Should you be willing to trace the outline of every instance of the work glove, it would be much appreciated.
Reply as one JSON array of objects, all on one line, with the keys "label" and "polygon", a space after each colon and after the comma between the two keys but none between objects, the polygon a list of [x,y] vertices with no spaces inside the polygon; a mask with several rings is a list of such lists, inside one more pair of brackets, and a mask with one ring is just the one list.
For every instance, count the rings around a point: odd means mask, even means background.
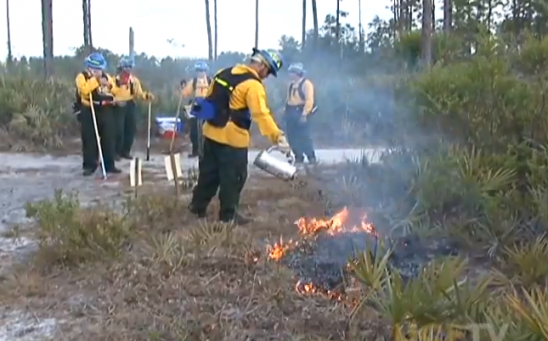
[{"label": "work glove", "polygon": [[285,154],[289,154],[291,151],[291,149],[287,140],[287,139],[283,133],[279,135],[279,136],[276,143],[278,149]]},{"label": "work glove", "polygon": [[145,98],[148,101],[153,101],[155,98],[153,94],[151,93],[146,93]]},{"label": "work glove", "polygon": [[307,119],[307,115],[306,114],[302,114],[300,118],[300,122],[302,123],[306,123]]}]

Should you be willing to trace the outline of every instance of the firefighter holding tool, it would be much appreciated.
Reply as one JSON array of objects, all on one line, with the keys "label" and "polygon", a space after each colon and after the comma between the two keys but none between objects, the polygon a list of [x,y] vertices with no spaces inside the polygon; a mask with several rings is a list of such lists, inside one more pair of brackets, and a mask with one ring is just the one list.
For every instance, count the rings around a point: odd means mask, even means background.
[{"label": "firefighter holding tool", "polygon": [[[114,140],[114,97],[119,92],[114,80],[110,75],[105,72],[107,65],[107,61],[101,53],[92,53],[85,60],[85,70],[79,73],[75,80],[78,95],[77,100],[73,107],[79,111],[79,118],[81,129],[81,133],[83,160],[83,176],[89,176],[93,175],[98,167],[99,152],[98,148],[101,148],[103,159],[99,161],[104,163],[104,170],[108,173],[116,174],[122,172],[115,165]],[[97,135],[95,130],[94,119],[91,106],[93,106],[97,128]],[[97,136],[100,136],[100,146],[98,145]]]},{"label": "firefighter holding tool", "polygon": [[209,67],[207,63],[203,61],[195,62],[194,69],[196,76],[183,86],[181,96],[184,98],[192,97],[186,110],[189,117],[188,123],[190,126],[190,138],[192,145],[192,150],[188,157],[198,157],[201,141],[200,132],[202,121],[195,118],[191,110],[192,104],[196,98],[202,98],[206,96],[209,86],[211,83],[211,79],[208,75]]},{"label": "firefighter holding tool", "polygon": [[146,101],[150,101],[154,98],[152,94],[143,90],[140,80],[132,73],[134,65],[134,59],[130,57],[122,57],[118,65],[117,74],[115,78],[116,85],[119,90],[116,96],[116,111],[114,115],[115,119],[115,151],[117,159],[122,158],[132,160],[131,150],[134,142],[137,127],[136,110],[136,99],[141,99]]},{"label": "firefighter holding tool", "polygon": [[290,153],[290,148],[283,131],[278,128],[266,103],[266,94],[262,81],[270,75],[276,76],[283,65],[282,56],[276,51],[254,49],[250,62],[245,65],[241,64],[221,70],[215,75],[205,98],[196,100],[193,111],[198,119],[204,119],[203,134],[204,138],[203,155],[199,163],[199,175],[197,184],[193,191],[192,201],[189,208],[191,212],[201,218],[205,217],[208,204],[218,191],[220,204],[219,219],[223,222],[243,225],[252,221],[242,216],[237,212],[241,192],[247,179],[248,157],[248,150],[250,142],[250,127],[253,120],[257,124],[261,134],[266,137],[284,153]]},{"label": "firefighter holding tool", "polygon": [[311,81],[305,78],[305,71],[302,63],[296,63],[289,66],[288,70],[290,75],[291,81],[288,91],[288,95],[284,115],[284,119],[286,126],[286,130],[289,142],[295,156],[295,162],[302,165],[305,155],[309,163],[314,164],[317,162],[312,139],[310,132],[309,120],[311,115],[315,112],[314,93],[314,87]]}]

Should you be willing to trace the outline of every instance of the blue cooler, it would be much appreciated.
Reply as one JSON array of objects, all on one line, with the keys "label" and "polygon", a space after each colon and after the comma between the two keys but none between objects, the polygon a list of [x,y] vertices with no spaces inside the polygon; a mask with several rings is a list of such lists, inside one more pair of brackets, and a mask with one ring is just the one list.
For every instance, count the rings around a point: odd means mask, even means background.
[{"label": "blue cooler", "polygon": [[169,139],[173,138],[174,135],[176,138],[179,133],[180,135],[184,128],[184,122],[179,118],[172,117],[166,116],[160,116],[155,118],[156,130],[158,135],[162,138]]}]

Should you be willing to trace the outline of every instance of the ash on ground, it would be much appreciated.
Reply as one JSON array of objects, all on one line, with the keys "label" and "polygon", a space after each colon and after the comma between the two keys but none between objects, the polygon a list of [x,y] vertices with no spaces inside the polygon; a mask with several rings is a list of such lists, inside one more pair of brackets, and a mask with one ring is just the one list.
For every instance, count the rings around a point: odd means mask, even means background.
[{"label": "ash on ground", "polygon": [[351,232],[353,233],[325,234],[321,233],[317,237],[312,248],[297,249],[285,255],[281,261],[295,272],[300,282],[312,284],[317,287],[327,291],[338,290],[345,285],[345,271],[350,260],[355,259],[356,255],[365,251],[374,253],[378,252],[382,258],[382,251],[380,245],[384,245],[384,250],[389,246],[393,251],[389,261],[391,268],[399,272],[405,280],[416,276],[421,268],[434,258],[444,256],[457,255],[457,248],[447,240],[438,240],[434,242],[430,239],[404,238],[390,239],[376,236],[366,232]]}]

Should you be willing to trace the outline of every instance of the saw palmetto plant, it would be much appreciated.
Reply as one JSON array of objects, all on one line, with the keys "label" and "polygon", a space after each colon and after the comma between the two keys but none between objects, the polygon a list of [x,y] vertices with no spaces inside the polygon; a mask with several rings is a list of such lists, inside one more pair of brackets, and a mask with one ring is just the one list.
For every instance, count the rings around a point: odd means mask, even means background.
[{"label": "saw palmetto plant", "polygon": [[544,235],[538,237],[531,242],[517,242],[512,245],[505,246],[498,260],[502,271],[511,281],[514,285],[518,285],[527,288],[531,288],[537,285],[546,285],[548,278],[548,265],[546,261],[548,258],[548,239]]},{"label": "saw palmetto plant", "polygon": [[544,340],[548,339],[548,295],[546,286],[541,287],[537,287],[528,290],[524,289],[520,290],[514,290],[506,296],[506,302],[508,305],[509,309],[514,315],[518,323],[522,324],[522,328],[525,329],[530,340]]},{"label": "saw palmetto plant", "polygon": [[58,149],[63,146],[62,138],[68,134],[72,134],[76,131],[77,123],[70,111],[72,102],[74,98],[74,87],[69,81],[59,80],[37,81],[31,78],[19,77],[9,77],[3,76],[0,82],[0,119],[6,126],[9,133],[14,139],[22,141],[12,146],[12,149],[31,149],[35,147],[46,149]]}]

